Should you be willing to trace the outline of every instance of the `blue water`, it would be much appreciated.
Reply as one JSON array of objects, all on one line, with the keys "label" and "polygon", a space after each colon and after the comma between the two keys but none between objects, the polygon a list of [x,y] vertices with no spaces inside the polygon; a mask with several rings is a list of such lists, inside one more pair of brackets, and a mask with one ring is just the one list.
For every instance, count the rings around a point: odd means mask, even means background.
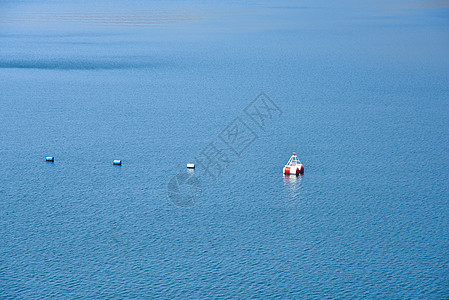
[{"label": "blue water", "polygon": [[[449,8],[443,3],[377,2],[362,4],[355,1],[331,2],[253,1],[220,3],[198,1],[89,3],[71,1],[38,3],[33,1],[0,1],[0,298],[329,298],[446,298],[449,294],[449,34]],[[227,160],[215,155],[214,179],[198,162],[210,144],[225,147],[220,138],[236,118],[248,126],[256,138],[238,155],[228,149]],[[266,120],[263,130],[244,111],[262,91],[280,109]],[[305,167],[304,176],[283,178],[281,169],[295,150]],[[181,185],[175,196],[190,195],[176,202],[169,183],[174,178],[196,178],[195,186]],[[197,161],[196,170],[187,172],[185,164]],[[112,166],[113,159],[122,159],[123,166]],[[48,155],[55,156],[55,163],[44,162]]]}]

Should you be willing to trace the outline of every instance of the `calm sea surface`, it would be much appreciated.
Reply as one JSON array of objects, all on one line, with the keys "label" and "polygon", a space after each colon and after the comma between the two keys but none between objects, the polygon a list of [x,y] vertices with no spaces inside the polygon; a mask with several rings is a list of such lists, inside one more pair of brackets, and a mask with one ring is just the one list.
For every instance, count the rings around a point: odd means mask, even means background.
[{"label": "calm sea surface", "polygon": [[[242,298],[449,298],[449,7],[442,2],[374,2],[361,5],[358,1],[322,2],[261,1],[229,2],[160,1],[68,2],[0,1],[0,298]],[[284,178],[281,170],[294,150],[306,168],[304,176]],[[273,108],[258,119],[247,114],[263,99]],[[196,161],[197,169],[187,172],[185,164]],[[55,163],[45,163],[45,156],[55,156]],[[113,159],[122,159],[122,166],[112,166]]]}]

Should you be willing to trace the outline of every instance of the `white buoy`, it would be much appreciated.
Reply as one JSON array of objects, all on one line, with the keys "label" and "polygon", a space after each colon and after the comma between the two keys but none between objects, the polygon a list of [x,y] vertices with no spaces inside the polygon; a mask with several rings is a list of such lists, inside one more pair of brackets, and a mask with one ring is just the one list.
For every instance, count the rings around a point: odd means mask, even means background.
[{"label": "white buoy", "polygon": [[114,160],[113,163],[113,165],[121,165],[122,164],[121,160]]},{"label": "white buoy", "polygon": [[54,162],[54,157],[52,156],[48,156],[44,159],[48,162]]},{"label": "white buoy", "polygon": [[283,169],[283,173],[289,175],[294,175],[299,176],[299,174],[303,174],[304,172],[304,168],[303,166],[297,157],[295,153],[293,153],[293,154]]},{"label": "white buoy", "polygon": [[195,167],[195,164],[191,163],[188,163],[187,166],[187,168],[192,169],[196,168]]}]

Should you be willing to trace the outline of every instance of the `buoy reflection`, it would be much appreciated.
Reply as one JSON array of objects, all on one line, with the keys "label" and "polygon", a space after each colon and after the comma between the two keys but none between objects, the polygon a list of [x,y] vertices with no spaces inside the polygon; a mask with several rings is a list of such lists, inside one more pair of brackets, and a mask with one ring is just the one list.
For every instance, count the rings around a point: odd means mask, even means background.
[{"label": "buoy reflection", "polygon": [[295,176],[297,175],[284,175],[284,185],[289,195],[292,199],[296,199],[299,195],[300,197],[300,192],[302,187],[303,175]]}]

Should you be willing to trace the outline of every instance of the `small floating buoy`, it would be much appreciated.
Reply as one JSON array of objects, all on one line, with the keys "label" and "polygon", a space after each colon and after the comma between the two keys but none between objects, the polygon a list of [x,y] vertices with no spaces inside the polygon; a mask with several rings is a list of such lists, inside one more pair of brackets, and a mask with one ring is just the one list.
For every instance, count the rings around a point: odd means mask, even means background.
[{"label": "small floating buoy", "polygon": [[290,174],[298,176],[304,173],[304,168],[303,166],[297,157],[295,153],[293,153],[293,154],[286,165],[284,166],[283,170],[283,174],[285,174],[290,175]]},{"label": "small floating buoy", "polygon": [[188,163],[187,166],[187,168],[192,169],[196,168],[195,167],[195,164],[191,163]]},{"label": "small floating buoy", "polygon": [[48,162],[54,162],[54,157],[52,156],[48,156],[44,159]]},{"label": "small floating buoy", "polygon": [[113,165],[121,165],[122,164],[121,160],[114,160],[113,163]]}]

